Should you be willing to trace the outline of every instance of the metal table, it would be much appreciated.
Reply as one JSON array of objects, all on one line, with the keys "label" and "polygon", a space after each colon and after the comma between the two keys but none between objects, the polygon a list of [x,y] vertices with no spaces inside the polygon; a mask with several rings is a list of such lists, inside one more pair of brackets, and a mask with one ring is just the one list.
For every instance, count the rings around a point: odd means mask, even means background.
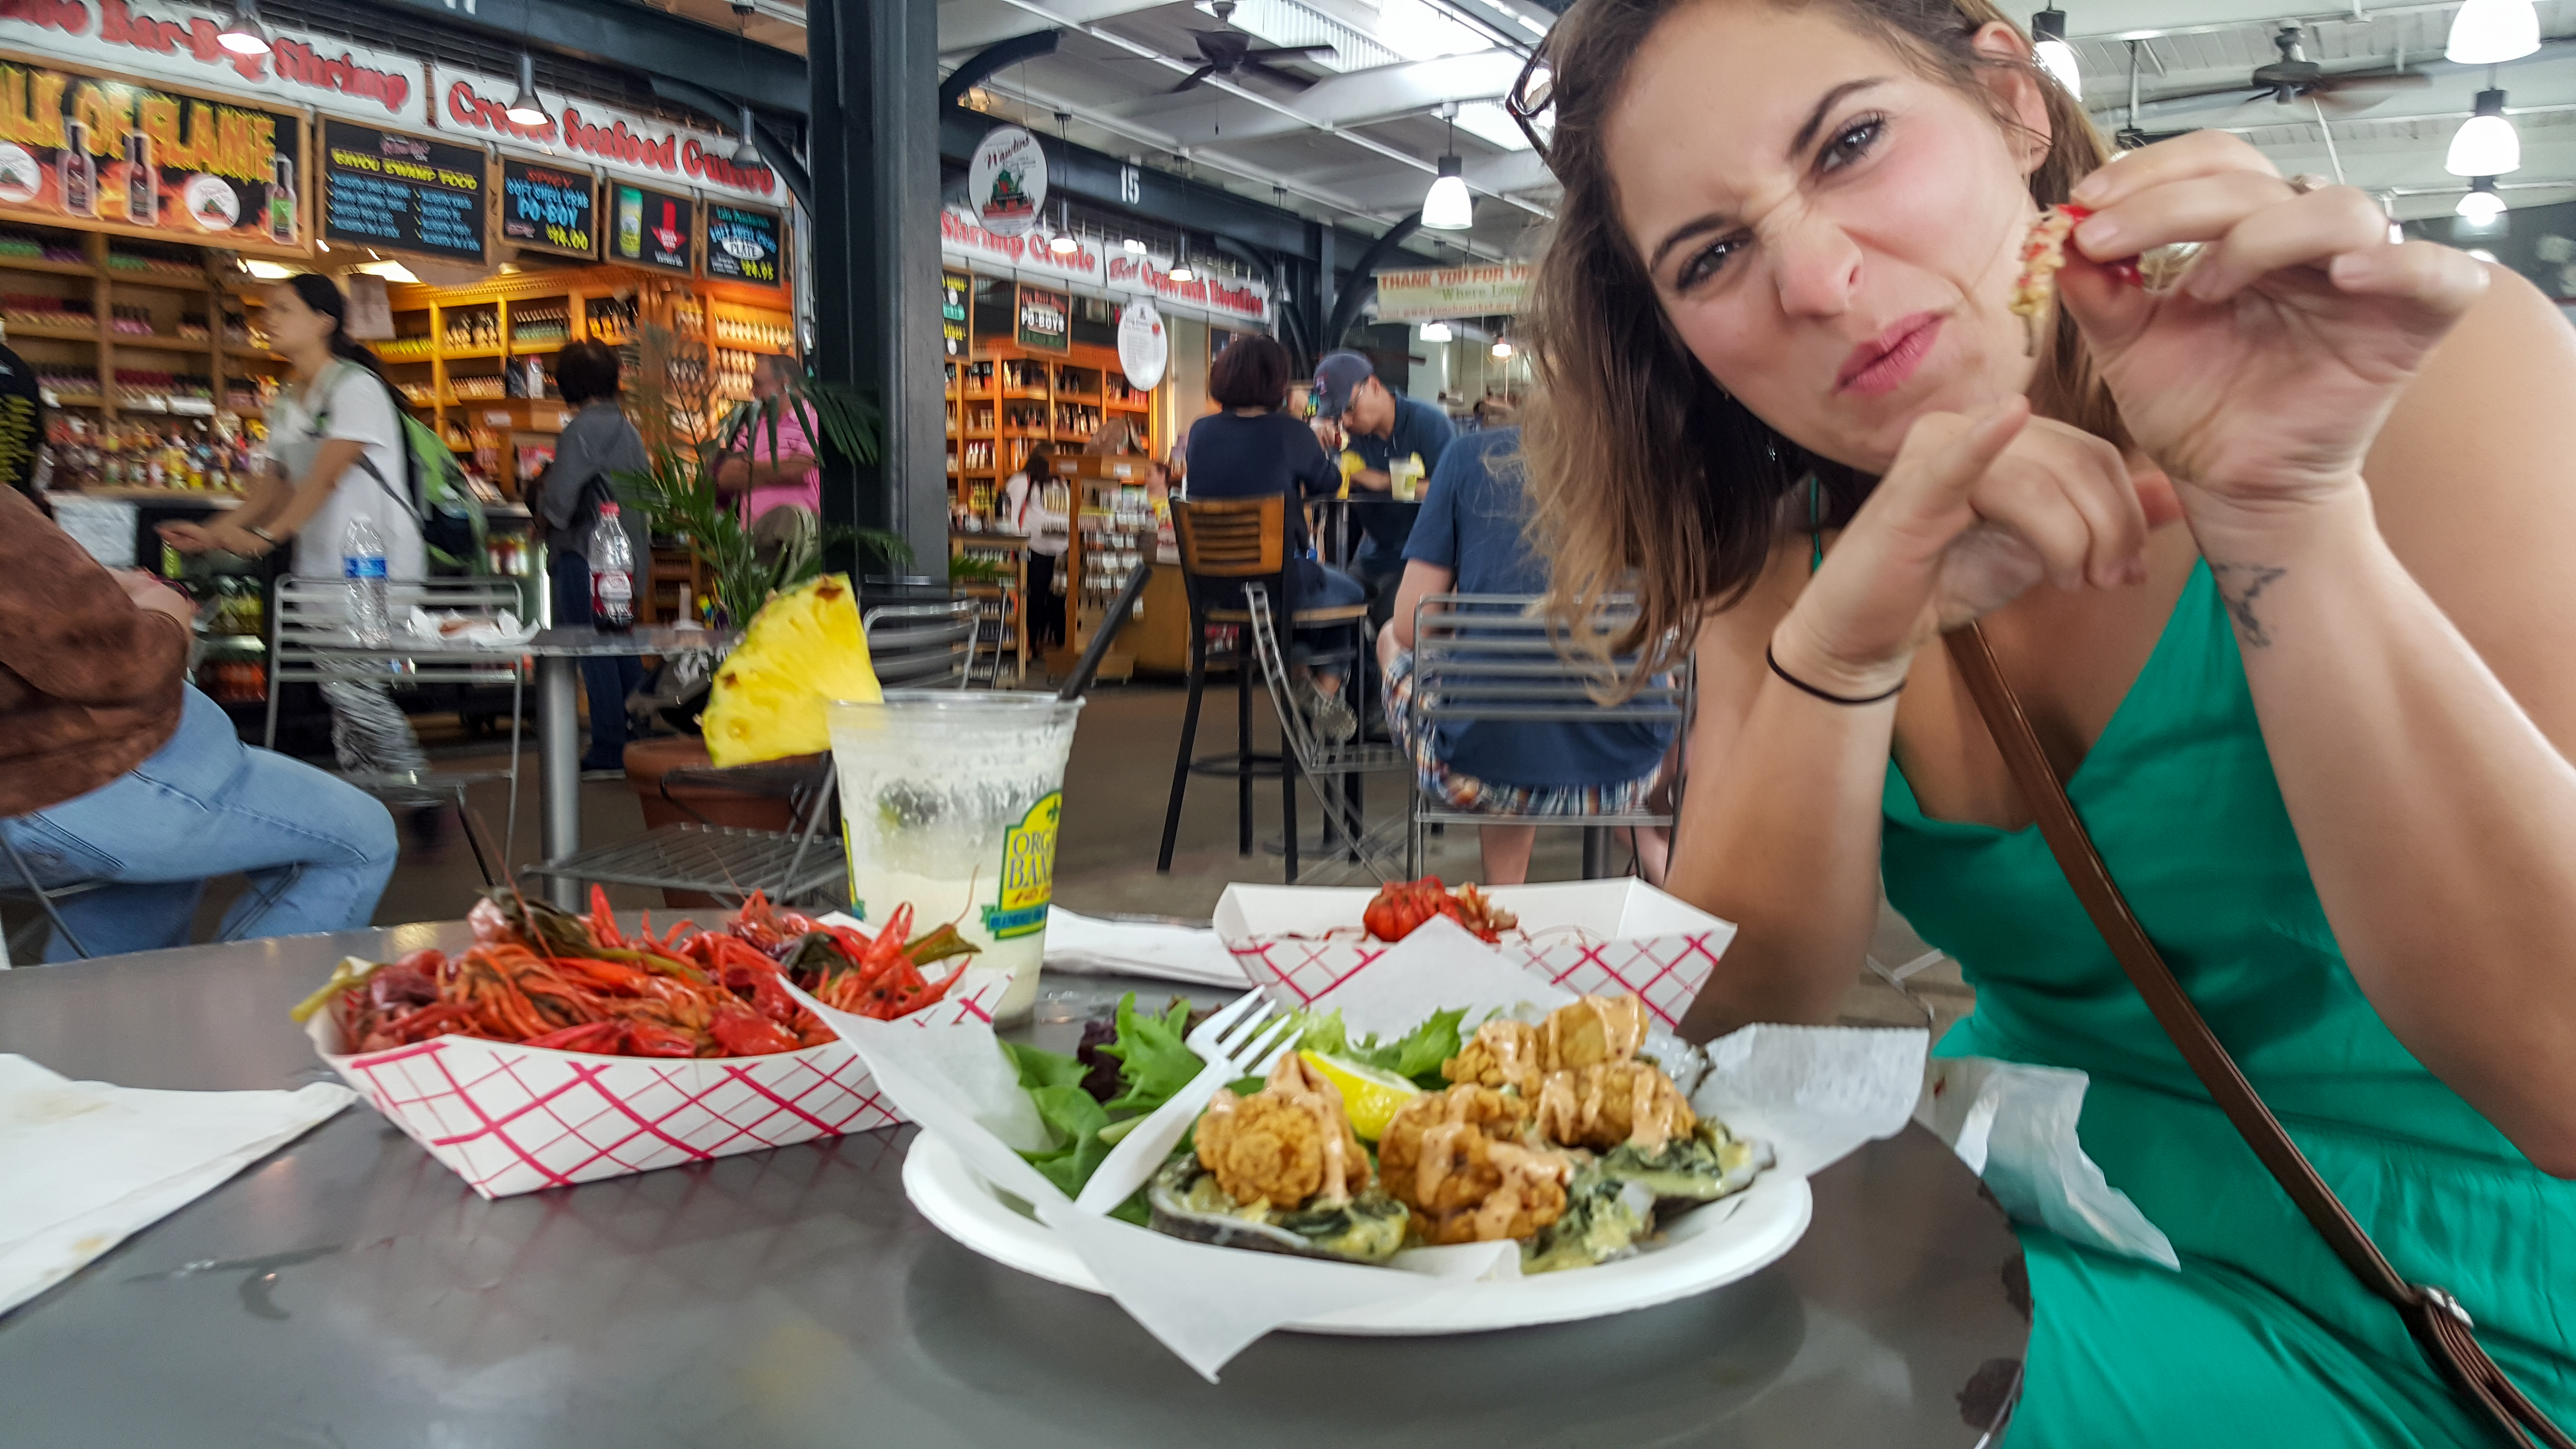
[{"label": "metal table", "polygon": [[[586,626],[546,628],[516,652],[536,659],[536,696],[540,789],[540,840],[543,859],[550,863],[567,858],[580,849],[579,786],[580,782],[579,661],[585,658],[660,655],[725,647],[740,638],[738,633],[653,624],[616,634]],[[467,643],[405,643],[395,648],[349,649],[351,654],[379,658],[393,652],[406,659],[477,659],[488,662],[504,652]],[[580,908],[580,884],[567,879],[549,879],[544,890],[557,906]]]},{"label": "metal table", "polygon": [[[1751,1279],[1684,1302],[1584,1324],[1439,1339],[1348,1339],[1274,1333],[1205,1385],[1108,1301],[1018,1274],[953,1244],[908,1207],[898,1177],[910,1129],[889,1130],[485,1203],[361,1103],[0,1320],[0,1432],[11,1448],[478,1445],[478,1449],[692,1446],[890,1446],[895,1449],[1221,1444],[1238,1449],[1400,1444],[1410,1449],[1581,1444],[1973,1446],[1957,1397],[1984,1364],[2021,1356],[2027,1332],[2003,1281],[2019,1247],[1964,1167],[1919,1127],[1866,1149],[1815,1179],[1815,1224],[1791,1255]],[[461,922],[151,953],[0,975],[0,1045],[68,1075],[152,1088],[284,1088],[327,1074],[284,1012],[345,952],[377,956],[466,938]],[[1159,1000],[1165,985],[1050,976],[1036,1035],[1065,1047],[1077,1021],[1129,986]]]}]

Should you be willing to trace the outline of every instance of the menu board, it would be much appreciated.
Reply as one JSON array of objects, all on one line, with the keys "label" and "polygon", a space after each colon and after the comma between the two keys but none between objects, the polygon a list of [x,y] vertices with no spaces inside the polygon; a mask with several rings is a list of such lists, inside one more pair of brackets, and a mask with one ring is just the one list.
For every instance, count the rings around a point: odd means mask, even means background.
[{"label": "menu board", "polygon": [[703,270],[708,278],[774,288],[782,285],[783,219],[779,213],[709,201],[706,205],[706,251]]},{"label": "menu board", "polygon": [[686,274],[692,271],[697,203],[690,197],[613,180],[608,187],[612,197],[612,229],[607,238],[609,260]]},{"label": "menu board", "polygon": [[503,240],[525,248],[587,258],[597,255],[596,179],[592,172],[504,157],[501,164],[502,206],[501,232]]},{"label": "menu board", "polygon": [[166,234],[200,243],[258,250],[306,248],[299,179],[302,123],[296,116],[41,67],[0,64],[0,211]]},{"label": "menu board", "polygon": [[1021,284],[1017,290],[1017,339],[1020,345],[1028,348],[1068,352],[1070,343],[1069,327],[1070,299],[1065,293]]},{"label": "menu board", "polygon": [[973,285],[972,278],[964,274],[942,271],[942,331],[945,357],[956,358],[965,356],[968,350],[968,311]]},{"label": "menu board", "polygon": [[488,159],[484,150],[325,118],[323,125],[324,234],[329,241],[479,262],[485,259]]}]

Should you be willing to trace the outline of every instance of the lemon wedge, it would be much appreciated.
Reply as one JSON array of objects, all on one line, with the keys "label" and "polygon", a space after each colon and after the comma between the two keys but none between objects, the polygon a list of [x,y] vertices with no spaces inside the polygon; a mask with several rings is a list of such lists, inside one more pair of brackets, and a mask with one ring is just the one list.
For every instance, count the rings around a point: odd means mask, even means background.
[{"label": "lemon wedge", "polygon": [[1402,1076],[1358,1062],[1310,1051],[1300,1053],[1303,1059],[1334,1084],[1340,1092],[1354,1132],[1365,1141],[1376,1142],[1400,1109],[1412,1098],[1421,1094],[1421,1088]]}]

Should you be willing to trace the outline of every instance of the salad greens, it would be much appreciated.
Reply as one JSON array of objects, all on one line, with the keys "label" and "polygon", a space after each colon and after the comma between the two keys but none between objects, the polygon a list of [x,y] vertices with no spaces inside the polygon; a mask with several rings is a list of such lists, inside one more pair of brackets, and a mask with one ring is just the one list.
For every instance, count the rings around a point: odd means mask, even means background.
[{"label": "salad greens", "polygon": [[1356,1041],[1350,1039],[1339,1010],[1301,1013],[1303,1023],[1298,1048],[1355,1062],[1411,1079],[1418,1086],[1437,1092],[1449,1086],[1441,1074],[1442,1064],[1460,1053],[1465,1007],[1436,1013],[1404,1036],[1382,1044],[1374,1034]]}]

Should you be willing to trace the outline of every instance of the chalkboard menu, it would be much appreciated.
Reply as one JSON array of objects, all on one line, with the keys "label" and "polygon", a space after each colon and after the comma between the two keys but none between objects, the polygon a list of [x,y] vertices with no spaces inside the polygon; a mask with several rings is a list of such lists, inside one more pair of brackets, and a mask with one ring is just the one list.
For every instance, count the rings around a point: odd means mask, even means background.
[{"label": "chalkboard menu", "polygon": [[1070,300],[1066,293],[1022,284],[1017,288],[1017,341],[1024,347],[1062,352],[1069,351],[1069,324]]},{"label": "chalkboard menu", "polygon": [[607,238],[609,260],[686,274],[692,271],[697,203],[690,197],[615,181],[609,187],[613,200],[612,228]]},{"label": "chalkboard menu", "polygon": [[968,350],[968,310],[973,284],[972,278],[964,274],[942,271],[942,323],[944,355],[951,358],[964,357]]},{"label": "chalkboard menu", "polygon": [[778,213],[734,206],[711,201],[707,203],[705,273],[709,279],[735,281],[771,288],[781,286],[783,220]]},{"label": "chalkboard menu", "polygon": [[480,262],[485,259],[487,155],[480,149],[325,119],[323,164],[324,234],[330,241]]},{"label": "chalkboard menu", "polygon": [[591,172],[506,158],[502,160],[502,239],[527,248],[586,258],[597,255],[596,180]]}]

